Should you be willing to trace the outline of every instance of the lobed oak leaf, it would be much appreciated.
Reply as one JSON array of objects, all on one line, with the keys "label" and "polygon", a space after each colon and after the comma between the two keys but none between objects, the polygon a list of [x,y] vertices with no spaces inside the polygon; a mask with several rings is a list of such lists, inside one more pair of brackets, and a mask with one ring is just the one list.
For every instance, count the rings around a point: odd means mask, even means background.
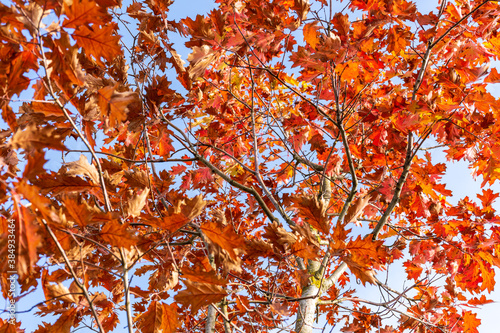
[{"label": "lobed oak leaf", "polygon": [[111,19],[110,15],[107,13],[105,9],[97,5],[96,2],[89,0],[76,0],[74,1],[64,1],[63,6],[64,14],[68,17],[62,22],[62,27],[66,28],[77,29],[81,26],[96,22],[109,22]]},{"label": "lobed oak leaf", "polygon": [[184,283],[187,289],[183,290],[177,294],[174,298],[177,301],[187,306],[191,304],[191,309],[194,314],[202,307],[207,306],[213,303],[216,303],[223,299],[227,294],[221,286],[213,284],[202,282],[194,282],[189,280],[185,280]]},{"label": "lobed oak leaf", "polygon": [[209,47],[211,46],[205,45],[200,46],[202,47],[194,46],[193,49],[193,53],[189,54],[187,59],[190,63],[188,70],[189,76],[191,79],[203,76],[205,70],[214,60],[216,55],[214,50]]},{"label": "lobed oak leaf", "polygon": [[184,165],[176,165],[171,168],[170,174],[175,175],[177,175],[185,171],[187,167]]},{"label": "lobed oak leaf", "polygon": [[305,24],[303,28],[303,33],[304,39],[314,50],[319,42],[319,38],[317,36],[317,29],[318,29],[317,25],[317,21],[313,21],[313,22]]},{"label": "lobed oak leaf", "polygon": [[40,113],[47,117],[54,116],[62,117],[65,116],[63,111],[62,110],[59,106],[52,102],[41,102],[35,101],[30,103],[30,106],[34,113]]},{"label": "lobed oak leaf", "polygon": [[423,268],[419,265],[416,264],[410,261],[407,261],[403,263],[403,265],[407,274],[408,278],[412,279],[416,281],[420,276],[423,271]]},{"label": "lobed oak leaf", "polygon": [[281,316],[282,316],[286,317],[290,315],[290,310],[288,309],[288,305],[286,301],[282,302],[279,301],[279,299],[275,299],[270,305],[271,311]]},{"label": "lobed oak leaf", "polygon": [[466,303],[472,306],[477,306],[492,303],[494,303],[494,301],[486,298],[485,295],[481,295],[481,297],[480,298],[474,297]]},{"label": "lobed oak leaf", "polygon": [[212,270],[208,271],[203,270],[200,266],[194,266],[193,269],[186,267],[181,268],[182,277],[194,282],[200,282],[218,285],[223,286],[227,285],[228,281],[227,279],[222,279],[217,276],[216,271]]},{"label": "lobed oak leaf", "polygon": [[484,80],[485,83],[500,83],[500,75],[495,67],[491,69],[490,73]]},{"label": "lobed oak leaf", "polygon": [[160,266],[157,270],[152,273],[149,278],[149,291],[158,291],[163,292],[171,289],[177,286],[179,282],[179,274],[176,268],[171,264],[166,264]]},{"label": "lobed oak leaf", "polygon": [[70,333],[74,323],[77,318],[77,307],[72,307],[67,310],[63,312],[61,316],[59,317],[55,323],[51,324],[44,323],[44,326],[39,326],[33,333],[49,333],[53,332],[64,333]]},{"label": "lobed oak leaf", "polygon": [[205,206],[206,206],[207,202],[203,200],[203,196],[199,195],[195,197],[190,199],[178,200],[173,207],[169,208],[169,215],[165,216],[161,219],[152,219],[147,222],[152,225],[162,229],[165,229],[173,233],[181,228],[190,222],[202,213]]},{"label": "lobed oak leaf", "polygon": [[311,246],[310,243],[303,239],[303,240],[295,242],[291,247],[291,252],[297,256],[307,260],[317,260],[320,255],[320,254],[317,247]]},{"label": "lobed oak leaf", "polygon": [[136,188],[147,188],[149,185],[149,179],[148,175],[144,170],[138,169],[134,169],[130,170],[125,170],[124,175],[125,179],[126,179],[125,183],[130,186]]},{"label": "lobed oak leaf", "polygon": [[121,123],[127,119],[128,106],[137,100],[137,94],[134,92],[117,92],[118,83],[117,85],[104,87],[98,90],[98,104],[101,111],[102,116],[106,117],[107,126],[112,127],[118,127],[120,123]]},{"label": "lobed oak leaf", "polygon": [[466,333],[478,333],[477,327],[481,324],[481,320],[477,318],[477,314],[473,313],[470,311],[464,311],[463,318],[463,332]]},{"label": "lobed oak leaf", "polygon": [[212,244],[227,252],[232,259],[235,260],[237,259],[240,252],[245,250],[245,242],[242,236],[235,233],[232,225],[228,225],[222,229],[217,222],[209,222],[204,224],[200,228],[204,234]]},{"label": "lobed oak leaf", "polygon": [[170,305],[157,301],[153,301],[149,306],[147,311],[137,316],[135,320],[137,327],[142,333],[174,333],[179,326],[177,307],[174,303]]},{"label": "lobed oak leaf", "polygon": [[316,229],[324,233],[325,234],[329,234],[330,230],[330,219],[327,214],[327,208],[326,203],[322,200],[318,200],[318,198],[314,196],[300,196],[292,199],[294,206],[299,210],[298,215],[306,222]]},{"label": "lobed oak leaf", "polygon": [[46,126],[39,128],[34,124],[32,124],[23,129],[19,128],[14,134],[9,143],[10,146],[14,149],[32,150],[52,149],[64,151],[67,149],[63,143],[65,138],[61,135],[57,133],[55,128],[50,126]]},{"label": "lobed oak leaf", "polygon": [[162,229],[165,229],[173,233],[183,227],[191,221],[184,215],[179,213],[176,214],[174,214],[163,217],[161,220],[157,220],[156,222],[153,222],[153,225],[158,227]]},{"label": "lobed oak leaf", "polygon": [[76,161],[67,163],[64,165],[67,169],[65,173],[71,176],[81,175],[88,176],[95,184],[99,184],[99,177],[98,172],[94,165],[89,164],[88,160],[82,153],[78,161]]},{"label": "lobed oak leaf", "polygon": [[66,209],[67,218],[72,220],[79,226],[83,228],[89,224],[94,216],[94,212],[90,208],[85,202],[80,203],[74,199],[66,196],[63,200],[65,211]]},{"label": "lobed oak leaf", "polygon": [[351,272],[362,282],[362,283],[364,287],[367,282],[371,284],[376,284],[377,280],[375,276],[375,271],[374,273],[373,269],[363,267],[352,261],[346,258],[345,262],[348,266]]},{"label": "lobed oak leaf", "polygon": [[137,238],[130,230],[128,224],[120,224],[117,220],[113,220],[106,223],[100,231],[100,235],[104,241],[113,246],[117,247],[130,248],[137,244]]},{"label": "lobed oak leaf", "polygon": [[66,287],[61,283],[57,283],[59,284],[47,284],[45,287],[46,295],[45,293],[46,300],[51,300],[49,299],[56,298],[57,300],[61,300],[70,303],[77,303],[78,299],[77,300],[77,295],[75,295]]},{"label": "lobed oak leaf", "polygon": [[102,62],[101,58],[111,62],[115,58],[122,54],[121,48],[119,42],[120,38],[121,37],[115,34],[116,27],[112,23],[100,28],[93,26],[92,29],[84,25],[80,25],[72,35],[72,37],[76,40],[78,45],[83,48],[86,54],[93,57],[97,64],[104,67],[106,65]]},{"label": "lobed oak leaf", "polygon": [[274,221],[273,222],[264,227],[265,233],[261,235],[264,238],[269,239],[270,243],[280,247],[283,252],[290,248],[297,240],[297,235],[296,237],[293,233],[286,231],[278,222]]},{"label": "lobed oak leaf", "polygon": [[365,208],[368,204],[372,197],[371,193],[366,195],[358,198],[355,202],[351,204],[345,216],[344,221],[345,224],[353,222],[356,222],[358,218],[362,215]]},{"label": "lobed oak leaf", "polygon": [[146,205],[149,192],[149,188],[144,188],[140,193],[136,194],[131,198],[128,201],[126,210],[127,216],[137,217],[140,216],[141,212],[145,205]]},{"label": "lobed oak leaf", "polygon": [[203,200],[203,196],[201,195],[197,195],[196,197],[189,199],[185,199],[181,201],[183,204],[180,209],[180,212],[189,220],[191,220],[200,215],[207,204],[207,202]]}]

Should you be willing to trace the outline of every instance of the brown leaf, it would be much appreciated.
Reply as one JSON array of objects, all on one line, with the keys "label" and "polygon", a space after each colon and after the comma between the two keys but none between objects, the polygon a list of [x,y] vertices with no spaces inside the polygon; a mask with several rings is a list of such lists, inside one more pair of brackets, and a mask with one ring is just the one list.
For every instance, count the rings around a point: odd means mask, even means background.
[{"label": "brown leaf", "polygon": [[99,28],[92,26],[92,29],[84,25],[79,25],[78,29],[71,36],[76,40],[78,45],[83,48],[88,56],[92,56],[97,63],[99,65],[104,67],[105,65],[101,58],[111,61],[122,53],[121,48],[119,43],[120,37],[114,33],[116,28],[114,24],[110,23],[101,28]]},{"label": "brown leaf", "polygon": [[239,235],[234,232],[233,227],[229,225],[222,229],[216,222],[210,222],[202,225],[200,228],[211,243],[219,247],[228,253],[233,260],[237,258],[239,253],[237,253],[236,249],[243,250],[244,252],[245,247],[245,243],[243,238]]},{"label": "brown leaf", "polygon": [[109,86],[99,89],[98,94],[98,104],[102,115],[106,121],[106,125],[110,127],[116,127],[127,119],[128,106],[137,100],[137,94],[134,92],[120,92],[116,91],[118,84],[113,86]]},{"label": "brown leaf", "polygon": [[367,282],[371,284],[376,284],[377,281],[373,269],[365,268],[364,268],[356,263],[349,260],[345,260],[346,263],[353,274],[361,281],[364,286]]},{"label": "brown leaf", "polygon": [[207,45],[202,45],[201,47],[195,46],[193,48],[193,52],[189,55],[187,59],[190,63],[188,71],[190,78],[195,78],[203,76],[206,68],[214,61],[215,57],[215,52]]},{"label": "brown leaf", "polygon": [[27,155],[27,163],[23,173],[23,178],[29,180],[41,174],[44,174],[45,172],[44,166],[47,161],[45,158],[45,153],[41,150],[37,150]]},{"label": "brown leaf", "polygon": [[193,313],[196,313],[200,308],[211,304],[219,302],[222,298],[226,296],[227,294],[221,286],[208,283],[200,282],[193,282],[185,279],[184,284],[186,285],[187,289],[180,292],[175,296],[175,300],[186,305],[191,305],[191,309]]},{"label": "brown leaf", "polygon": [[125,170],[124,175],[126,179],[125,183],[130,186],[136,188],[145,188],[149,186],[149,179],[147,173],[143,170],[138,169],[134,169],[132,170]]},{"label": "brown leaf", "polygon": [[369,194],[362,197],[358,198],[354,203],[350,205],[349,209],[348,209],[344,219],[344,224],[345,224],[357,221],[357,217],[358,219],[363,213],[364,209],[368,204],[372,196]]},{"label": "brown leaf", "polygon": [[295,242],[292,246],[292,253],[302,258],[307,259],[316,260],[319,256],[319,249],[316,247],[311,246],[304,238],[303,240]]},{"label": "brown leaf", "polygon": [[200,282],[218,285],[223,286],[227,285],[228,281],[227,279],[220,279],[214,270],[206,271],[199,266],[195,266],[191,269],[192,268],[183,267],[181,271],[182,273],[182,277],[194,282]]},{"label": "brown leaf", "polygon": [[90,209],[89,209],[88,205],[84,202],[80,204],[75,200],[68,197],[63,198],[64,206],[67,212],[67,216],[68,220],[70,219],[75,222],[79,226],[83,228],[88,225],[94,216],[94,212]]},{"label": "brown leaf", "polygon": [[176,332],[176,330],[179,325],[177,307],[175,304],[168,305],[164,303],[156,301],[153,301],[149,306],[147,311],[137,316],[135,320],[138,329],[143,333],[171,333]]},{"label": "brown leaf", "polygon": [[310,224],[311,226],[325,234],[329,234],[330,230],[330,219],[327,215],[327,206],[323,200],[319,200],[314,196],[302,196],[291,199],[295,206],[299,211],[298,215],[306,222]]},{"label": "brown leaf", "polygon": [[50,333],[54,332],[63,333],[70,333],[77,315],[77,307],[72,307],[67,310],[63,312],[61,316],[59,317],[55,323],[51,324],[44,323],[44,326],[39,326],[37,330],[33,333]]},{"label": "brown leaf", "polygon": [[73,295],[71,291],[61,283],[57,283],[59,284],[48,284],[45,286],[46,294],[45,296],[47,301],[48,299],[55,298],[70,303],[77,303],[77,295]]},{"label": "brown leaf", "polygon": [[282,251],[285,251],[292,245],[297,241],[297,238],[294,234],[287,231],[282,227],[281,227],[279,223],[274,221],[265,227],[264,226],[265,232],[261,237],[266,238],[273,244],[277,246],[281,247]]},{"label": "brown leaf", "polygon": [[32,183],[40,188],[42,194],[46,194],[50,192],[55,195],[61,194],[84,193],[89,193],[97,197],[102,202],[104,202],[101,186],[94,184],[92,184],[81,178],[77,177],[73,177],[63,174],[50,174],[39,177],[35,180],[32,180]]},{"label": "brown leaf", "polygon": [[59,106],[52,102],[32,102],[30,106],[35,113],[41,113],[46,116],[56,116],[61,117],[65,116],[63,112]]},{"label": "brown leaf", "polygon": [[127,211],[127,215],[130,216],[135,217],[140,216],[141,212],[145,205],[146,205],[149,192],[149,188],[144,188],[141,193],[137,194],[132,198],[128,200]]},{"label": "brown leaf", "polygon": [[112,246],[120,247],[129,248],[137,244],[137,239],[132,233],[129,229],[128,224],[121,224],[117,221],[113,220],[113,221],[106,223],[101,230],[100,234],[103,240]]},{"label": "brown leaf", "polygon": [[25,128],[17,131],[12,138],[9,143],[12,148],[17,149],[21,148],[28,151],[33,149],[37,150],[41,150],[45,148],[59,150],[63,151],[68,150],[62,142],[65,138],[60,135],[55,133],[55,128],[50,126],[46,126],[39,128],[33,123]]},{"label": "brown leaf", "polygon": [[71,176],[82,175],[89,177],[95,184],[99,184],[99,177],[98,172],[94,165],[89,164],[88,160],[82,153],[78,161],[66,163],[65,166],[67,169],[66,174]]}]

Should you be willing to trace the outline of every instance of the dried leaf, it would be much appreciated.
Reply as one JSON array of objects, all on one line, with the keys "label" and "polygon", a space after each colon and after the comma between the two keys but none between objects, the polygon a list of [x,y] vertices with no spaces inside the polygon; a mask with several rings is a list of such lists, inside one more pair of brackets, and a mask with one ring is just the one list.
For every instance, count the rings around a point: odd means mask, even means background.
[{"label": "dried leaf", "polygon": [[156,301],[153,301],[149,306],[147,311],[138,315],[135,319],[137,327],[142,333],[171,333],[176,332],[176,330],[179,326],[177,307],[175,304],[168,305],[164,303]]},{"label": "dried leaf", "polygon": [[237,259],[239,253],[237,253],[236,249],[244,251],[245,247],[245,243],[243,238],[239,235],[234,232],[232,225],[229,225],[223,228],[222,228],[215,222],[210,222],[203,224],[200,228],[212,244],[219,247],[228,253],[233,260]]},{"label": "dried leaf", "polygon": [[57,134],[55,128],[50,126],[39,128],[33,123],[25,128],[17,131],[12,138],[9,144],[14,149],[34,150],[51,149],[59,150],[63,151],[68,150],[63,143],[65,138],[59,134]]},{"label": "dried leaf", "polygon": [[330,228],[330,219],[327,215],[327,206],[323,200],[319,200],[315,197],[311,196],[300,196],[292,199],[292,201],[299,212],[298,214],[305,222],[310,224],[311,226],[325,234],[329,234]]},{"label": "dried leaf", "polygon": [[216,303],[223,299],[227,294],[222,287],[218,285],[201,282],[194,282],[189,280],[185,280],[184,283],[186,285],[187,289],[181,291],[175,296],[175,300],[187,306],[191,305],[192,313],[196,313],[201,307],[207,306],[213,303]]},{"label": "dried leaf", "polygon": [[200,47],[197,46],[193,47],[193,52],[189,55],[187,59],[190,63],[188,70],[189,75],[191,79],[203,76],[206,68],[214,61],[215,57],[215,52],[207,45],[203,45]]},{"label": "dried leaf", "polygon": [[142,210],[146,204],[149,193],[149,189],[145,187],[140,193],[135,195],[135,196],[128,200],[127,211],[126,211],[128,216],[137,217],[141,215]]},{"label": "dried leaf", "polygon": [[94,183],[99,184],[99,177],[98,172],[94,165],[89,164],[87,159],[82,153],[78,161],[70,162],[65,164],[67,169],[66,173],[71,176],[81,175],[88,176]]},{"label": "dried leaf", "polygon": [[114,220],[113,221],[106,223],[101,230],[100,235],[104,241],[112,246],[118,247],[129,248],[137,244],[137,238],[130,230],[128,224],[120,224],[118,221]]}]

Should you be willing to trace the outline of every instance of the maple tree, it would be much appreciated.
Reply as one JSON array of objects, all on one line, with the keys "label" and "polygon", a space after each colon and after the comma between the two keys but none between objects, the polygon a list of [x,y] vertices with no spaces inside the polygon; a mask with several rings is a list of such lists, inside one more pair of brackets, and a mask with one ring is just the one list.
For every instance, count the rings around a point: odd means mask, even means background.
[{"label": "maple tree", "polygon": [[[54,324],[41,323],[36,332],[69,332],[85,326],[102,333],[125,327],[130,332],[267,332],[281,330],[308,333],[326,325],[344,332],[476,332],[480,322],[473,309],[490,301],[485,296],[495,288],[495,267],[500,267],[500,220],[491,203],[500,195],[487,187],[500,178],[500,101],[489,92],[488,85],[500,82],[500,73],[488,64],[500,56],[499,6],[497,1],[440,1],[434,12],[420,13],[414,3],[404,0],[354,0],[342,3],[324,0],[219,0],[215,9],[206,14],[177,20],[169,19],[170,0],[135,1],[124,5],[118,0],[14,0],[10,6],[0,3],[0,105],[5,128],[1,133],[1,256],[8,257],[8,223],[15,220],[16,260],[21,301],[34,290],[43,290],[45,299],[37,305],[38,316],[55,315]],[[440,181],[447,168],[424,143],[433,140],[450,161],[466,160],[476,177],[483,177],[482,194],[450,203],[451,191]],[[190,53],[185,64],[172,41],[175,35],[185,38]],[[1,286],[4,299],[9,288],[7,262],[1,261]],[[19,323],[0,320],[0,332],[21,332]],[[399,268],[407,280],[405,285],[389,280],[389,271]],[[369,284],[378,287],[379,300],[367,299],[362,293]],[[84,143],[84,150],[74,149],[75,142]]]}]

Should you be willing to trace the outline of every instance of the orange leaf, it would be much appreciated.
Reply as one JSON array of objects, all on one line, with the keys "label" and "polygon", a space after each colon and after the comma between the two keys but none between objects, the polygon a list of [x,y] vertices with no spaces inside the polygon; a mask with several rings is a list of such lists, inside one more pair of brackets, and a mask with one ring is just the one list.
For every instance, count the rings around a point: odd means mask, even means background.
[{"label": "orange leaf", "polygon": [[35,113],[41,113],[46,116],[57,116],[61,117],[65,115],[64,114],[62,110],[59,106],[54,103],[50,102],[32,102],[30,106],[32,106],[31,107]]},{"label": "orange leaf", "polygon": [[104,241],[108,243],[112,246],[120,247],[129,248],[137,244],[137,240],[135,236],[131,232],[128,227],[128,224],[121,224],[117,221],[112,221],[105,224],[100,233],[100,234]]},{"label": "orange leaf", "polygon": [[228,225],[222,230],[216,222],[210,222],[203,224],[200,228],[204,234],[211,242],[215,244],[228,253],[233,260],[237,260],[239,252],[236,251],[236,248],[240,250],[245,248],[245,243],[243,238],[239,235],[234,232],[232,225]]},{"label": "orange leaf", "polygon": [[168,305],[161,302],[153,301],[148,308],[148,310],[135,318],[135,322],[137,323],[137,328],[143,333],[174,333],[179,325],[177,307],[175,304]]},{"label": "orange leaf", "polygon": [[[95,2],[87,0],[78,0],[74,1],[68,2],[63,2],[64,10],[64,14],[68,17],[64,21],[62,27],[76,29],[85,24],[95,22],[98,20],[105,22],[111,19],[110,15],[101,7],[96,4]],[[72,4],[69,7],[68,4]]]},{"label": "orange leaf", "polygon": [[366,196],[358,198],[353,204],[351,204],[345,216],[344,221],[345,224],[353,222],[356,222],[357,220],[363,213],[364,208],[368,205],[369,201],[370,201],[371,195],[366,195]]},{"label": "orange leaf", "polygon": [[130,92],[116,92],[117,85],[113,86],[109,86],[102,88],[98,91],[98,95],[99,105],[102,115],[108,118],[109,123],[108,126],[113,127],[117,127],[119,124],[127,119],[127,106],[137,100],[137,96],[136,93]]},{"label": "orange leaf", "polygon": [[478,333],[477,327],[481,324],[481,320],[477,318],[477,314],[470,312],[472,311],[464,311],[463,318],[463,332],[466,333]]},{"label": "orange leaf", "polygon": [[309,23],[305,24],[303,30],[304,40],[314,49],[319,42],[319,40],[317,36],[317,21],[316,21]]},{"label": "orange leaf", "polygon": [[194,266],[193,269],[185,267],[182,268],[182,274],[183,278],[189,279],[190,281],[214,284],[222,286],[226,285],[228,283],[227,279],[220,279],[216,274],[215,270],[207,271],[203,270],[200,266]]},{"label": "orange leaf", "polygon": [[49,333],[53,332],[64,333],[70,333],[77,314],[77,307],[72,307],[62,313],[55,323],[51,324],[44,323],[44,326],[39,326],[37,330],[33,333],[45,333],[45,332]]},{"label": "orange leaf", "polygon": [[33,149],[40,150],[45,148],[59,150],[63,151],[67,149],[62,142],[65,138],[59,134],[57,134],[55,128],[50,126],[46,126],[39,128],[34,124],[32,124],[23,129],[18,129],[12,138],[10,142],[11,147],[15,149],[21,148],[25,150],[29,150]]},{"label": "orange leaf", "polygon": [[491,69],[490,73],[484,80],[485,83],[500,83],[500,75],[495,67]]},{"label": "orange leaf", "polygon": [[193,282],[185,279],[184,284],[186,285],[187,289],[180,292],[175,296],[175,300],[186,305],[191,305],[191,309],[193,313],[196,313],[200,308],[208,305],[212,303],[216,303],[223,299],[227,294],[221,286],[208,283],[200,282]]},{"label": "orange leaf", "polygon": [[324,233],[325,234],[329,234],[330,230],[330,219],[327,215],[327,208],[324,202],[319,200],[315,197],[309,196],[300,196],[292,199],[294,205],[299,211],[298,215],[306,222],[316,229]]},{"label": "orange leaf", "polygon": [[94,27],[91,29],[84,25],[80,25],[76,31],[72,35],[77,42],[79,46],[83,48],[88,56],[93,56],[96,62],[101,66],[106,66],[101,60],[101,57],[108,61],[113,61],[113,59],[121,54],[121,48],[119,43],[120,37],[115,34],[114,32],[116,28],[113,24],[109,24],[101,28]]}]

